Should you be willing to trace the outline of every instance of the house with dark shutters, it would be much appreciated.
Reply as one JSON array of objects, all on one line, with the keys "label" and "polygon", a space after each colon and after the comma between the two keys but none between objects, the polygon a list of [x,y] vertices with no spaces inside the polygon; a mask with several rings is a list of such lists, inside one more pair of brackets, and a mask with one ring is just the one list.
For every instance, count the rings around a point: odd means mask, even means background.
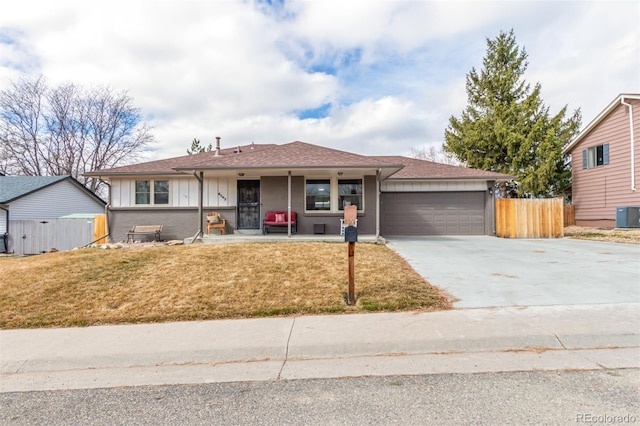
[{"label": "house with dark shutters", "polygon": [[637,174],[640,170],[640,142],[636,139],[640,138],[640,94],[620,94],[594,119],[578,134],[563,151],[571,156],[572,174],[572,200],[574,205],[576,225],[585,226],[608,227],[616,226],[617,209],[635,206],[640,207],[640,192],[637,187]]}]

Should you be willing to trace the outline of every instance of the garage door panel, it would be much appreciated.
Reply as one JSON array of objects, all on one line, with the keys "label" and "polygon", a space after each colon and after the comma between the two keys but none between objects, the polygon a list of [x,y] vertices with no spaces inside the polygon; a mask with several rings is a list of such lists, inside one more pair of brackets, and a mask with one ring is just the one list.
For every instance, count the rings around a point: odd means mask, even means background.
[{"label": "garage door panel", "polygon": [[446,193],[438,192],[436,193],[383,193],[381,197],[381,231],[383,235],[483,235],[485,219],[484,206],[484,192],[456,192]]}]

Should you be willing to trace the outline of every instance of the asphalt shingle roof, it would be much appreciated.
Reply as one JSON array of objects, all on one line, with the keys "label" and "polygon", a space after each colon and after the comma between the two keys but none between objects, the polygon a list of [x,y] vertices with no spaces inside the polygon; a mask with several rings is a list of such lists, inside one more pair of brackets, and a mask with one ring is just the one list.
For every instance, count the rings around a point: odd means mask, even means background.
[{"label": "asphalt shingle roof", "polygon": [[377,158],[396,163],[403,164],[405,167],[391,176],[390,179],[481,179],[498,180],[513,179],[513,176],[500,173],[470,168],[462,166],[455,166],[423,160],[400,156],[377,156]]},{"label": "asphalt shingle roof", "polygon": [[62,180],[69,178],[69,176],[0,176],[0,203],[7,203],[55,183]]},{"label": "asphalt shingle roof", "polygon": [[371,157],[297,141],[281,145],[276,145],[261,151],[246,152],[241,155],[232,155],[226,156],[214,162],[210,162],[204,159],[195,165],[201,168],[282,168],[333,167],[380,167],[392,165],[388,162]]},{"label": "asphalt shingle roof", "polygon": [[333,167],[348,168],[386,168],[393,174],[393,168],[400,169],[391,176],[392,179],[450,179],[454,178],[469,179],[512,179],[508,175],[463,167],[447,165],[400,156],[366,156],[298,141],[285,144],[249,145],[221,150],[219,154],[214,151],[125,166],[111,169],[99,170],[86,174],[92,176],[162,174],[174,174],[191,169],[210,170],[246,169],[255,168],[329,168]]},{"label": "asphalt shingle roof", "polygon": [[261,150],[277,146],[273,144],[253,144],[242,146],[223,149],[217,154],[215,150],[196,154],[128,165],[109,169],[97,170],[84,174],[88,176],[113,175],[140,174],[176,174],[175,168],[190,168],[204,164],[215,164],[230,156],[237,156],[238,147],[242,154]]}]

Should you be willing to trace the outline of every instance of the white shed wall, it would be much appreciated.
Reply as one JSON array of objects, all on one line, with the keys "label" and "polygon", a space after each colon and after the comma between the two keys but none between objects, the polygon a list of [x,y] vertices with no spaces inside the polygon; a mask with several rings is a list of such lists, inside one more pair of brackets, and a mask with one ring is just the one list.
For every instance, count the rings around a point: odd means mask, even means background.
[{"label": "white shed wall", "polygon": [[[0,208],[0,234],[3,234],[7,232],[7,213],[4,209]],[[6,207],[7,206],[3,207],[6,208]]]}]

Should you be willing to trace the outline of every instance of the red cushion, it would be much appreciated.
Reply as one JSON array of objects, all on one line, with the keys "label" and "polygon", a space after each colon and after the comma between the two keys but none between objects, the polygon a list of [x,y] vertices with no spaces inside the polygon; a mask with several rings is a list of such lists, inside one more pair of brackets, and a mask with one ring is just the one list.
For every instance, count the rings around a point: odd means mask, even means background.
[{"label": "red cushion", "polygon": [[[287,216],[287,211],[269,211],[265,213],[265,217],[264,221],[268,223],[284,223],[288,222]],[[291,221],[292,223],[296,221],[296,212],[291,212]],[[277,220],[280,219],[279,215],[283,215],[281,220]]]}]

